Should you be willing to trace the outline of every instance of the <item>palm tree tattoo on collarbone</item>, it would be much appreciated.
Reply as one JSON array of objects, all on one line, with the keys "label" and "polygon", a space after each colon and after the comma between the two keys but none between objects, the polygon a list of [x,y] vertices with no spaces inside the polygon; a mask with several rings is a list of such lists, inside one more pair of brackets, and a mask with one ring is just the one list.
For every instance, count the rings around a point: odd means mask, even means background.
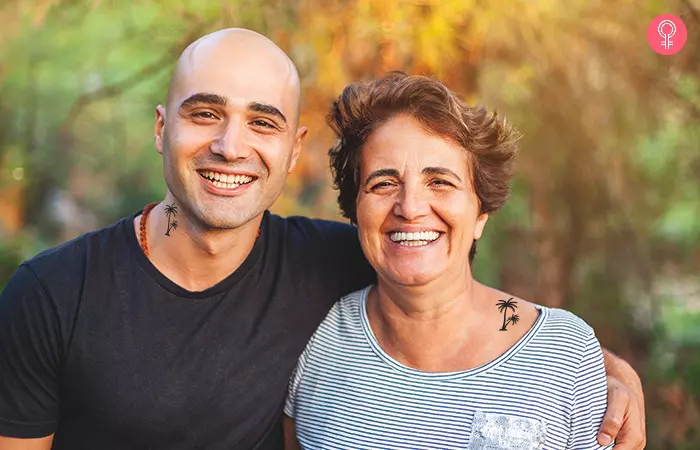
[{"label": "palm tree tattoo on collarbone", "polygon": [[166,236],[170,236],[170,231],[178,228],[178,222],[174,218],[178,212],[177,207],[174,203],[170,205],[166,205],[165,209],[165,213],[167,217],[168,223],[167,230],[165,234]]},{"label": "palm tree tattoo on collarbone", "polygon": [[519,316],[516,314],[512,314],[509,318],[507,315],[509,308],[514,313],[517,306],[517,301],[514,301],[512,297],[508,300],[499,300],[496,305],[500,311],[498,312],[503,312],[503,322],[502,326],[498,331],[507,331],[507,325],[510,323],[514,325],[520,320]]}]

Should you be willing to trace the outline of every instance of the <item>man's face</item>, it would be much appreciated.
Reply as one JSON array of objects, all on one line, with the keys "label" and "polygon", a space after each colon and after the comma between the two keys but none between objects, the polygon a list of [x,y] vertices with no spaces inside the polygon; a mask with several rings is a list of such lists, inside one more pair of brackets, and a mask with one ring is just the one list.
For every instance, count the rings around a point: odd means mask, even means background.
[{"label": "man's face", "polygon": [[305,128],[297,130],[298,96],[290,69],[278,59],[261,57],[248,49],[219,49],[215,47],[196,50],[184,60],[171,89],[166,109],[159,105],[156,115],[156,148],[163,154],[165,178],[168,188],[191,220],[196,219],[205,228],[222,229],[237,228],[261,214],[272,205],[281,192],[287,174],[292,171],[298,159]]}]

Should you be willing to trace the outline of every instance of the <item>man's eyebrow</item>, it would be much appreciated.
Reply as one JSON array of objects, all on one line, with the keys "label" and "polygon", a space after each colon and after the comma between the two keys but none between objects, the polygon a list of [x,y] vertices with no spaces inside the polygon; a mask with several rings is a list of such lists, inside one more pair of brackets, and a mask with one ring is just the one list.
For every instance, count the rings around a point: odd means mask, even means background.
[{"label": "man's eyebrow", "polygon": [[180,109],[181,109],[198,104],[207,104],[220,106],[225,107],[228,103],[226,98],[217,94],[205,93],[197,93],[190,96],[183,101],[180,105]]},{"label": "man's eyebrow", "polygon": [[276,107],[272,105],[257,102],[249,103],[247,108],[249,111],[262,113],[277,117],[283,121],[286,126],[287,120],[283,113]]},{"label": "man's eyebrow", "polygon": [[369,174],[365,180],[364,184],[366,185],[370,183],[375,178],[388,176],[389,177],[394,177],[398,178],[400,175],[397,169],[379,169],[374,171]]},{"label": "man's eyebrow", "polygon": [[441,167],[427,167],[422,170],[422,174],[429,175],[446,175],[451,176],[457,179],[461,184],[463,180],[453,171],[449,169]]}]

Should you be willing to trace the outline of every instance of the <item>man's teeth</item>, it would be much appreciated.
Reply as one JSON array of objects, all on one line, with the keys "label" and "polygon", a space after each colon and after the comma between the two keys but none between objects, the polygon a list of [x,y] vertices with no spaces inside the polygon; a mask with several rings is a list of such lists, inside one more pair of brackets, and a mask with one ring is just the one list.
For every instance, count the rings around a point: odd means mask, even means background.
[{"label": "man's teeth", "polygon": [[422,246],[434,241],[440,237],[440,233],[433,231],[422,231],[420,232],[395,232],[390,234],[390,239],[394,242],[407,246]]},{"label": "man's teeth", "polygon": [[212,182],[216,187],[225,188],[234,188],[247,183],[254,181],[252,177],[244,175],[230,175],[209,171],[205,171],[201,172],[202,176]]}]

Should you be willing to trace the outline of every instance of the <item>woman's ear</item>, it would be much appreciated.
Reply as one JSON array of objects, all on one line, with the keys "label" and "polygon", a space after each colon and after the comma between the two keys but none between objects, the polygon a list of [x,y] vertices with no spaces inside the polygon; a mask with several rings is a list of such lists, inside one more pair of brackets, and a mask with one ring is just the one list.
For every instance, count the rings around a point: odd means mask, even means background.
[{"label": "woman's ear", "polygon": [[490,216],[486,213],[479,215],[476,222],[474,232],[474,239],[477,240],[481,237],[482,234],[489,217]]}]

